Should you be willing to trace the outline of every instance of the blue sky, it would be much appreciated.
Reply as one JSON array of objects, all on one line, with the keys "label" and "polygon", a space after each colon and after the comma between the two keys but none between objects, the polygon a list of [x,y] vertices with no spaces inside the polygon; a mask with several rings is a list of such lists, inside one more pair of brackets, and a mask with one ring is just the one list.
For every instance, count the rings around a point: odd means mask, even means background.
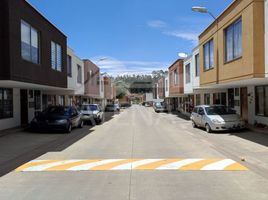
[{"label": "blue sky", "polygon": [[215,15],[220,14],[233,0],[131,0],[29,0],[30,3],[63,32],[68,36],[68,44],[80,58],[88,58],[95,61],[103,57],[109,58],[109,59],[96,63],[101,67],[103,72],[107,72],[113,75],[139,73],[147,74],[156,69],[165,69],[178,58],[178,53],[183,52],[189,54],[193,48],[197,45],[197,37],[213,20],[208,14],[195,13],[191,11],[191,6],[205,6]]}]

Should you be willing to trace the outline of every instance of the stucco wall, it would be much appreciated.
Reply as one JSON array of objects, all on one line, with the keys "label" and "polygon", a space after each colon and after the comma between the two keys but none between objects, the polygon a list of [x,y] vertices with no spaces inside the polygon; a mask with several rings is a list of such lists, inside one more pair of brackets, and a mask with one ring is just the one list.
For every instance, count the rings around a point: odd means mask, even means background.
[{"label": "stucco wall", "polygon": [[[72,49],[68,48],[67,51],[68,55],[72,57],[72,77],[69,77],[68,75],[68,89],[72,89],[76,95],[83,95],[84,93],[84,64],[82,60],[74,54],[74,51]],[[77,65],[80,65],[82,69],[82,84],[77,83],[77,77],[78,73],[77,69]]]}]

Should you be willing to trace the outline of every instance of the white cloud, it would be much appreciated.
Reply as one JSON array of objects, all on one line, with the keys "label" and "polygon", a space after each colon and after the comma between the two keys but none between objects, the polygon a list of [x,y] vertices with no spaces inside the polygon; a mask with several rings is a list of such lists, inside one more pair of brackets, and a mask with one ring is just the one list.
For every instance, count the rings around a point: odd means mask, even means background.
[{"label": "white cloud", "polygon": [[129,61],[119,60],[115,58],[111,57],[108,57],[108,59],[103,61],[98,62],[98,61],[100,57],[96,57],[91,59],[92,61],[100,67],[102,72],[106,72],[111,75],[113,76],[122,75],[129,74],[127,75],[138,74],[151,74],[152,71],[157,70],[167,70],[168,67],[170,63],[165,62],[149,61]]},{"label": "white cloud", "polygon": [[151,20],[153,21],[148,21],[147,24],[149,27],[156,28],[163,28],[167,26],[166,22],[159,20]]},{"label": "white cloud", "polygon": [[164,32],[165,35],[173,36],[184,40],[190,41],[195,45],[196,45],[198,41],[198,37],[199,35],[198,33],[188,32],[172,31],[168,31],[170,32]]}]

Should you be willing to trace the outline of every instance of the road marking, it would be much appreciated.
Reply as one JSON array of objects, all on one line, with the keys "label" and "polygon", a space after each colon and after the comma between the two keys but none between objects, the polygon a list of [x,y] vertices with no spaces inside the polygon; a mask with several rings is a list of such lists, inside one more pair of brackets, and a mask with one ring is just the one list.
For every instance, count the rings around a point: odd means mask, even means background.
[{"label": "road marking", "polygon": [[207,170],[211,170],[218,171],[216,170],[233,171],[244,171],[249,169],[231,159],[101,159],[97,160],[34,160],[27,163],[17,168],[15,171],[23,172],[54,171],[96,171],[119,170]]},{"label": "road marking", "polygon": [[236,163],[236,162],[230,159],[225,159],[214,163],[208,164],[210,165],[205,166],[202,168],[200,169],[203,170],[223,170],[227,167],[235,163]]}]

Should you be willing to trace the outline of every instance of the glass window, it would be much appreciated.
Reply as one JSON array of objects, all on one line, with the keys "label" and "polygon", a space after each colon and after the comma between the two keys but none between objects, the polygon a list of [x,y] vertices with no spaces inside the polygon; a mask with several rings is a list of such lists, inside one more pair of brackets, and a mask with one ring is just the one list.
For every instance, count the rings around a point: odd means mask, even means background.
[{"label": "glass window", "polygon": [[235,22],[225,29],[225,61],[228,62],[238,58],[242,56],[242,22],[241,18]]},{"label": "glass window", "polygon": [[168,84],[168,80],[166,80],[166,85],[165,86],[167,92],[168,90],[168,86],[169,88]]},{"label": "glass window", "polygon": [[67,56],[67,75],[70,77],[72,77],[72,57],[68,55]]},{"label": "glass window", "polygon": [[203,46],[204,52],[204,69],[205,71],[213,68],[214,66],[214,44],[213,39],[212,39]]},{"label": "glass window", "polygon": [[62,47],[58,44],[52,41],[51,44],[51,63],[52,69],[59,71],[62,71]]},{"label": "glass window", "polygon": [[195,54],[195,75],[197,78],[200,74],[200,57],[198,53],[196,56]]},{"label": "glass window", "polygon": [[0,119],[6,118],[10,118],[13,117],[13,91],[12,89],[8,89],[0,88]]},{"label": "glass window", "polygon": [[174,71],[174,85],[178,85],[178,81],[179,83],[178,78],[179,78],[178,75],[178,71],[176,68]]},{"label": "glass window", "polygon": [[190,63],[186,65],[186,83],[190,83],[191,81],[191,75],[190,66],[191,68],[190,64]]},{"label": "glass window", "polygon": [[21,55],[23,59],[31,62],[34,63],[38,64],[40,59],[39,58],[39,35],[38,31],[29,25],[29,24],[22,20],[21,23]]},{"label": "glass window", "polygon": [[82,81],[82,69],[80,65],[77,65],[77,83],[80,83],[81,85]]},{"label": "glass window", "polygon": [[256,103],[255,101],[256,105],[256,115],[265,116],[265,93],[264,86],[259,86],[261,87],[256,87]]}]

